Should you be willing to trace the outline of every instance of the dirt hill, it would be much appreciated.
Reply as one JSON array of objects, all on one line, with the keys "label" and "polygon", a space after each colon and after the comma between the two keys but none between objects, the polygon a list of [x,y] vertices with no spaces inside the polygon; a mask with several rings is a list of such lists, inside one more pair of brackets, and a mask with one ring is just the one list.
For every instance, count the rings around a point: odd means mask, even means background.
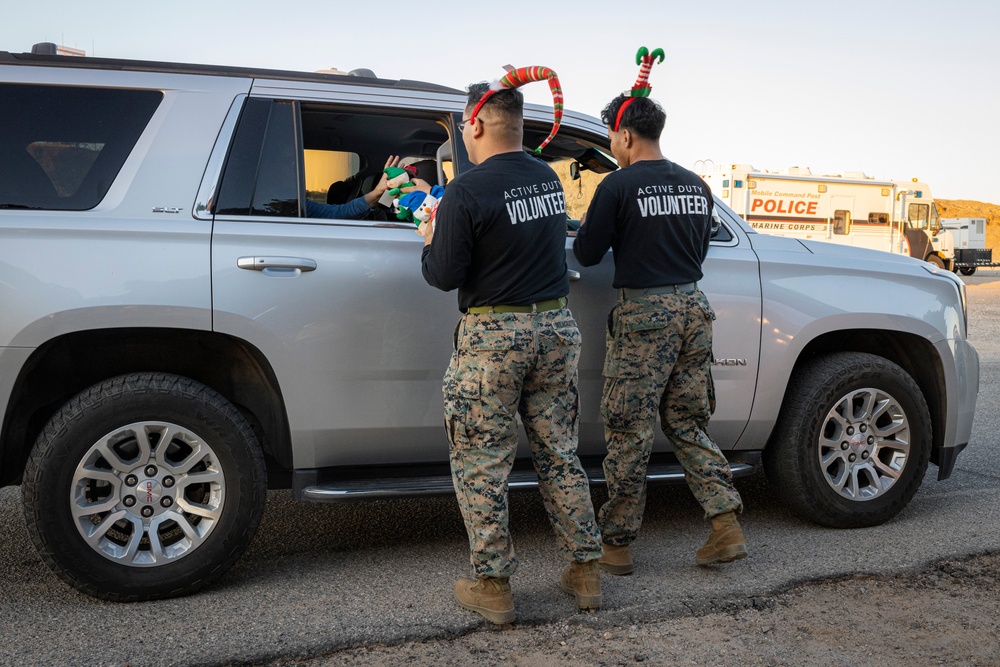
[{"label": "dirt hill", "polygon": [[967,217],[987,219],[986,243],[988,248],[1000,248],[1000,205],[968,200],[948,200],[936,199],[935,201],[939,213],[942,218],[960,218]]}]

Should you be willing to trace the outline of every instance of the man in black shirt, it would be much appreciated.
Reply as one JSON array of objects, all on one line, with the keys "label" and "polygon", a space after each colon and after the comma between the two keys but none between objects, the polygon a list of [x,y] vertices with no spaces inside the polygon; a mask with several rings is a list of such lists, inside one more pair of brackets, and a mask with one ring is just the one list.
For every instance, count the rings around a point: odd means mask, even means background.
[{"label": "man in black shirt", "polygon": [[691,489],[713,525],[711,536],[695,557],[699,565],[727,562],[746,556],[745,541],[735,515],[743,510],[727,461],[705,431],[716,400],[711,378],[712,325],[715,315],[697,284],[710,243],[713,202],[709,188],[698,176],[664,158],[658,146],[666,115],[649,97],[619,95],[603,110],[602,121],[608,125],[612,152],[621,168],[599,184],[574,244],[574,253],[583,266],[596,265],[612,248],[615,265],[613,284],[620,295],[609,319],[602,405],[608,451],[604,466],[610,497],[598,513],[605,551],[600,567],[613,574],[629,574],[634,570],[629,544],[637,538],[645,502],[646,469],[651,451],[657,412]]},{"label": "man in black shirt", "polygon": [[472,85],[460,130],[474,168],[450,181],[431,228],[426,232],[422,263],[423,275],[430,285],[446,291],[458,288],[458,307],[464,314],[455,333],[456,348],[444,379],[445,418],[453,479],[468,535],[475,579],[459,578],[454,591],[459,604],[498,624],[514,620],[514,608],[508,580],[518,566],[508,529],[507,484],[518,442],[515,414],[520,414],[527,433],[545,507],[568,565],[560,577],[563,589],[575,595],[580,609],[599,609],[601,594],[597,559],[603,554],[587,479],[577,455],[579,330],[565,302],[569,290],[565,252],[566,222],[564,194],[558,177],[547,165],[523,152],[523,96],[515,89],[488,91],[486,84]]}]

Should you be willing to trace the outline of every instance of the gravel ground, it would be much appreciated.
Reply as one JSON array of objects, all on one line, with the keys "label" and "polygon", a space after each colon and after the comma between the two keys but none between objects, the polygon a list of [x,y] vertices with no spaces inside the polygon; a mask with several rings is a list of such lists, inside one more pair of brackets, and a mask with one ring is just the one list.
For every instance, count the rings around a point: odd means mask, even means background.
[{"label": "gravel ground", "polygon": [[996,613],[1000,605],[1000,554],[987,554],[963,560],[945,560],[918,574],[876,578],[861,576],[804,584],[767,597],[704,601],[704,606],[687,614],[636,625],[605,625],[598,614],[581,614],[562,623],[500,630],[492,626],[456,639],[357,648],[310,661],[278,661],[273,666],[310,665],[502,665],[531,666],[656,664],[661,665],[775,666],[827,665],[831,666],[916,667],[936,665],[991,666],[1000,664],[1000,622]]}]

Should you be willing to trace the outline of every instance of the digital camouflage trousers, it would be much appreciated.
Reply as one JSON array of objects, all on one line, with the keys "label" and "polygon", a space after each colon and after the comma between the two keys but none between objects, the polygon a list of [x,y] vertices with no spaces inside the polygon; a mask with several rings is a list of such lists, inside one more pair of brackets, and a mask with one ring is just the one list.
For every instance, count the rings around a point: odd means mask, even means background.
[{"label": "digital camouflage trousers", "polygon": [[518,443],[516,414],[520,414],[529,442],[544,506],[555,532],[560,552],[565,559],[581,562],[600,558],[602,548],[587,478],[577,455],[578,411],[578,366],[581,342],[579,329],[568,308],[536,313],[469,314],[463,317],[456,330],[455,349],[443,383],[446,428],[450,446],[450,461],[454,485],[468,535],[473,569],[477,577],[508,577],[516,571],[517,561],[508,526],[508,481]]},{"label": "digital camouflage trousers", "polygon": [[601,406],[608,452],[603,464],[608,486],[609,499],[599,510],[599,524],[606,544],[627,545],[638,536],[645,504],[647,467],[651,452],[657,414],[682,468],[688,485],[708,518],[730,511],[742,512],[742,500],[733,485],[728,461],[705,431],[715,406],[715,394],[711,376],[713,311],[701,290],[689,293],[673,293],[620,300],[609,314],[604,376],[605,382]]}]

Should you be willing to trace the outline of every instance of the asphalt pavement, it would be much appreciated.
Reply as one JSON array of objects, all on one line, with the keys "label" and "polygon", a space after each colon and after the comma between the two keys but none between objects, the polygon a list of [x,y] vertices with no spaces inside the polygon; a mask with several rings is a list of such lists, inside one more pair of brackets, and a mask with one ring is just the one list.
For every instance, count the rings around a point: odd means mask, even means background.
[{"label": "asphalt pavement", "polygon": [[[0,663],[4,665],[231,665],[321,655],[347,646],[453,636],[483,626],[479,616],[459,609],[451,597],[454,580],[467,574],[467,543],[457,505],[452,497],[321,506],[292,500],[288,491],[270,492],[265,519],[249,552],[235,568],[210,590],[185,598],[153,602],[118,604],[95,600],[70,589],[48,571],[31,546],[20,509],[20,488],[0,489]],[[633,546],[637,569],[632,577],[604,577],[604,607],[596,615],[577,614],[572,598],[559,590],[560,559],[537,492],[512,495],[512,529],[521,565],[512,581],[520,624],[564,621],[599,624],[649,621],[687,610],[712,608],[733,599],[765,595],[800,582],[857,573],[899,573],[917,570],[938,559],[1000,551],[1000,422],[996,408],[1000,394],[1000,270],[981,271],[967,279],[970,304],[970,335],[981,356],[981,384],[972,439],[949,480],[938,482],[932,465],[917,495],[899,516],[878,528],[831,530],[799,520],[779,504],[762,473],[736,482],[746,506],[743,522],[751,555],[747,559],[716,568],[698,568],[693,557],[709,531],[686,487],[651,487],[641,540]]]}]

